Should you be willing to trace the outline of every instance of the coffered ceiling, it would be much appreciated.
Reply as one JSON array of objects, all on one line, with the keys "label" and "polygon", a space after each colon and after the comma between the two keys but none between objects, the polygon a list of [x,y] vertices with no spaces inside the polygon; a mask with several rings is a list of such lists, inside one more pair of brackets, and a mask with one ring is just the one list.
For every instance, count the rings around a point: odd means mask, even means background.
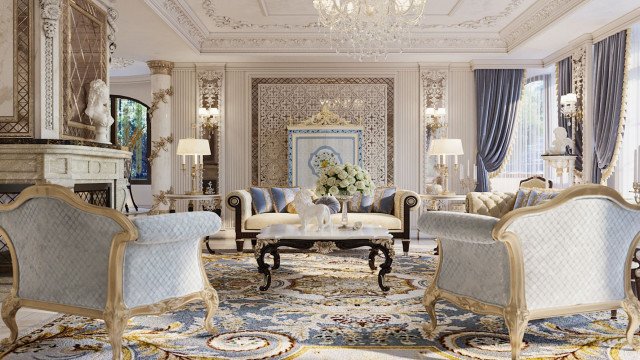
[{"label": "coffered ceiling", "polygon": [[[315,56],[324,61],[349,61],[348,57],[337,54],[332,50],[325,29],[317,24],[317,15],[311,0],[112,0],[120,13],[117,56],[142,60],[153,57],[176,61],[260,61],[286,55],[288,59]],[[411,46],[402,54],[393,57],[393,61],[466,61],[476,59],[540,59],[563,47],[583,34],[592,32],[637,9],[640,5],[637,0],[428,0],[422,22],[415,28]]]}]

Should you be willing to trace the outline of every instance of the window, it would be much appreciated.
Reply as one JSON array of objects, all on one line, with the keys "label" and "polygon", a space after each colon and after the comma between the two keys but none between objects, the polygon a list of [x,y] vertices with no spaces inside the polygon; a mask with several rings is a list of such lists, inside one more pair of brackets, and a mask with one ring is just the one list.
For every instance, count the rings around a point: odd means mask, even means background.
[{"label": "window", "polygon": [[519,122],[514,134],[515,138],[507,165],[499,177],[504,178],[523,179],[535,175],[544,176],[544,163],[541,156],[545,151],[549,120],[549,90],[551,82],[551,75],[539,75],[527,79],[519,111]]},{"label": "window", "polygon": [[621,150],[614,174],[608,184],[612,185],[611,181],[615,181],[615,188],[625,197],[630,197],[633,195],[629,192],[633,189],[634,174],[635,168],[639,165],[634,163],[634,153],[640,144],[640,37],[640,24],[637,24],[632,27],[631,32],[630,48],[628,49],[629,59],[629,66],[627,71],[626,118],[625,127]]},{"label": "window", "polygon": [[130,167],[129,180],[131,184],[151,184],[151,178],[150,169],[148,158],[150,151],[150,137],[151,139],[148,111],[148,106],[141,102],[135,99],[116,95],[111,96],[111,103],[112,115],[115,120],[115,124],[112,129],[112,137],[117,145],[129,147],[129,151],[133,154]]}]

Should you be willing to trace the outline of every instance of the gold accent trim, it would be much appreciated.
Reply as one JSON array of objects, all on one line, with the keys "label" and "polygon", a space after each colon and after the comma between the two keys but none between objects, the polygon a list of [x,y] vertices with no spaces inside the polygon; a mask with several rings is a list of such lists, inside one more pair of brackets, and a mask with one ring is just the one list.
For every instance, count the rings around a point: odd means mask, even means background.
[{"label": "gold accent trim", "polygon": [[[10,295],[4,300],[2,308],[2,318],[10,331],[9,341],[13,343],[17,340],[18,328],[15,319],[16,311],[22,307],[29,307],[43,310],[66,313],[104,320],[113,350],[113,359],[120,359],[122,355],[122,335],[130,317],[144,314],[157,315],[179,307],[189,302],[197,300],[203,300],[207,308],[207,314],[205,320],[205,328],[214,335],[216,331],[211,323],[211,319],[218,306],[218,297],[216,292],[210,284],[207,278],[202,257],[199,258],[201,275],[203,279],[203,290],[183,296],[164,300],[154,304],[131,308],[126,307],[123,297],[123,270],[124,254],[127,243],[137,240],[138,236],[138,230],[126,216],[116,210],[88,204],[68,189],[58,185],[35,185],[24,190],[13,202],[6,205],[0,205],[0,212],[6,212],[18,208],[30,199],[47,197],[61,200],[75,208],[88,213],[110,218],[122,227],[122,231],[116,234],[112,240],[109,258],[107,293],[107,302],[104,309],[89,309],[75,306],[18,298],[19,291],[20,269],[13,243],[4,228],[0,227],[0,234],[5,240],[10,252],[13,270],[13,287]],[[12,350],[9,348],[0,358]]]},{"label": "gold accent trim", "polygon": [[155,112],[159,107],[160,102],[169,103],[167,98],[174,95],[173,87],[172,86],[167,89],[161,89],[152,93],[153,96],[152,103],[148,111],[149,117],[149,121],[151,121]]},{"label": "gold accent trim", "polygon": [[628,77],[631,60],[631,54],[630,50],[632,35],[631,29],[625,29],[626,34],[625,57],[623,80],[623,84],[619,125],[617,131],[617,139],[614,148],[611,161],[607,168],[602,172],[600,184],[605,185],[610,176],[614,173],[619,157],[622,145],[627,115],[628,82]]},{"label": "gold accent trim", "polygon": [[174,63],[169,61],[161,60],[148,60],[147,63],[152,75],[160,74],[163,75],[171,75],[172,71],[174,67]]},{"label": "gold accent trim", "polygon": [[[555,199],[534,207],[516,209],[506,214],[494,227],[492,231],[492,237],[498,242],[504,243],[508,251],[510,271],[510,297],[507,305],[503,306],[485,303],[472,298],[455,294],[445,290],[439,289],[437,285],[441,268],[441,262],[439,262],[434,278],[423,298],[423,303],[432,322],[424,326],[425,331],[430,332],[434,330],[437,325],[435,310],[435,303],[440,299],[444,299],[465,309],[477,313],[503,316],[509,332],[510,342],[512,349],[512,359],[519,359],[525,329],[529,320],[589,312],[618,309],[622,307],[630,318],[627,330],[627,341],[633,346],[633,338],[635,331],[640,325],[640,303],[635,296],[631,288],[631,271],[624,271],[624,280],[625,299],[593,304],[583,304],[572,306],[531,310],[527,309],[524,284],[524,260],[519,238],[515,233],[508,231],[508,227],[518,218],[539,214],[562,205],[574,199],[585,197],[599,197],[606,198],[627,209],[640,211],[640,205],[631,204],[625,201],[617,191],[601,185],[588,184],[586,185],[576,185],[558,195]],[[625,264],[625,269],[631,269],[632,260],[640,239],[640,233],[635,236],[629,247]],[[437,240],[441,259],[445,256],[440,240]]]}]

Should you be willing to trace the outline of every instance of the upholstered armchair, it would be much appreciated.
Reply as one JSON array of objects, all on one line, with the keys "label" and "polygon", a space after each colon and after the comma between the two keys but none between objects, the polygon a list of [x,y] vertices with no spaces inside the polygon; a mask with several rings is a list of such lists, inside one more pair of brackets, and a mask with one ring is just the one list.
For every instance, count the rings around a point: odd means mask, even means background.
[{"label": "upholstered armchair", "polygon": [[503,316],[509,332],[513,359],[519,358],[523,337],[528,321],[548,317],[623,308],[629,316],[627,335],[628,342],[633,345],[633,335],[640,322],[640,304],[632,292],[630,282],[630,272],[632,257],[640,238],[640,207],[627,203],[615,190],[599,185],[583,185],[570,188],[551,200],[540,205],[513,210],[500,219],[488,216],[459,213],[431,213],[419,219],[419,229],[437,236],[440,248],[440,260],[434,281],[426,291],[423,302],[431,319],[429,330],[436,329],[435,305],[437,300],[444,299],[472,312]]},{"label": "upholstered armchair", "polygon": [[145,314],[158,314],[177,308],[188,302],[200,299],[205,302],[207,309],[205,328],[213,333],[212,316],[218,305],[218,296],[207,280],[202,262],[201,238],[216,233],[221,225],[220,217],[210,212],[199,212],[161,215],[137,218],[132,222],[116,210],[88,205],[66,188],[55,185],[43,185],[26,188],[13,203],[0,206],[0,234],[9,246],[13,268],[13,290],[2,303],[2,319],[10,331],[11,343],[17,341],[18,329],[15,319],[16,312],[22,307],[27,307],[72,314],[104,320],[110,340],[114,359],[122,358],[122,335],[130,317]]}]

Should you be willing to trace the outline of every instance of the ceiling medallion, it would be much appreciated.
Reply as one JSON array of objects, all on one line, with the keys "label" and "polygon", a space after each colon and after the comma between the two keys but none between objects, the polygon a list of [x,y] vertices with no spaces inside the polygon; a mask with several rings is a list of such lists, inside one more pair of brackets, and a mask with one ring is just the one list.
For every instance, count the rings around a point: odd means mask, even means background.
[{"label": "ceiling medallion", "polygon": [[380,58],[386,58],[389,52],[402,52],[404,46],[408,46],[411,39],[411,30],[419,23],[424,11],[426,0],[314,0],[313,4],[319,14],[319,23],[328,28],[332,48],[338,52],[344,52],[360,60],[367,58],[372,58],[376,61]]}]

